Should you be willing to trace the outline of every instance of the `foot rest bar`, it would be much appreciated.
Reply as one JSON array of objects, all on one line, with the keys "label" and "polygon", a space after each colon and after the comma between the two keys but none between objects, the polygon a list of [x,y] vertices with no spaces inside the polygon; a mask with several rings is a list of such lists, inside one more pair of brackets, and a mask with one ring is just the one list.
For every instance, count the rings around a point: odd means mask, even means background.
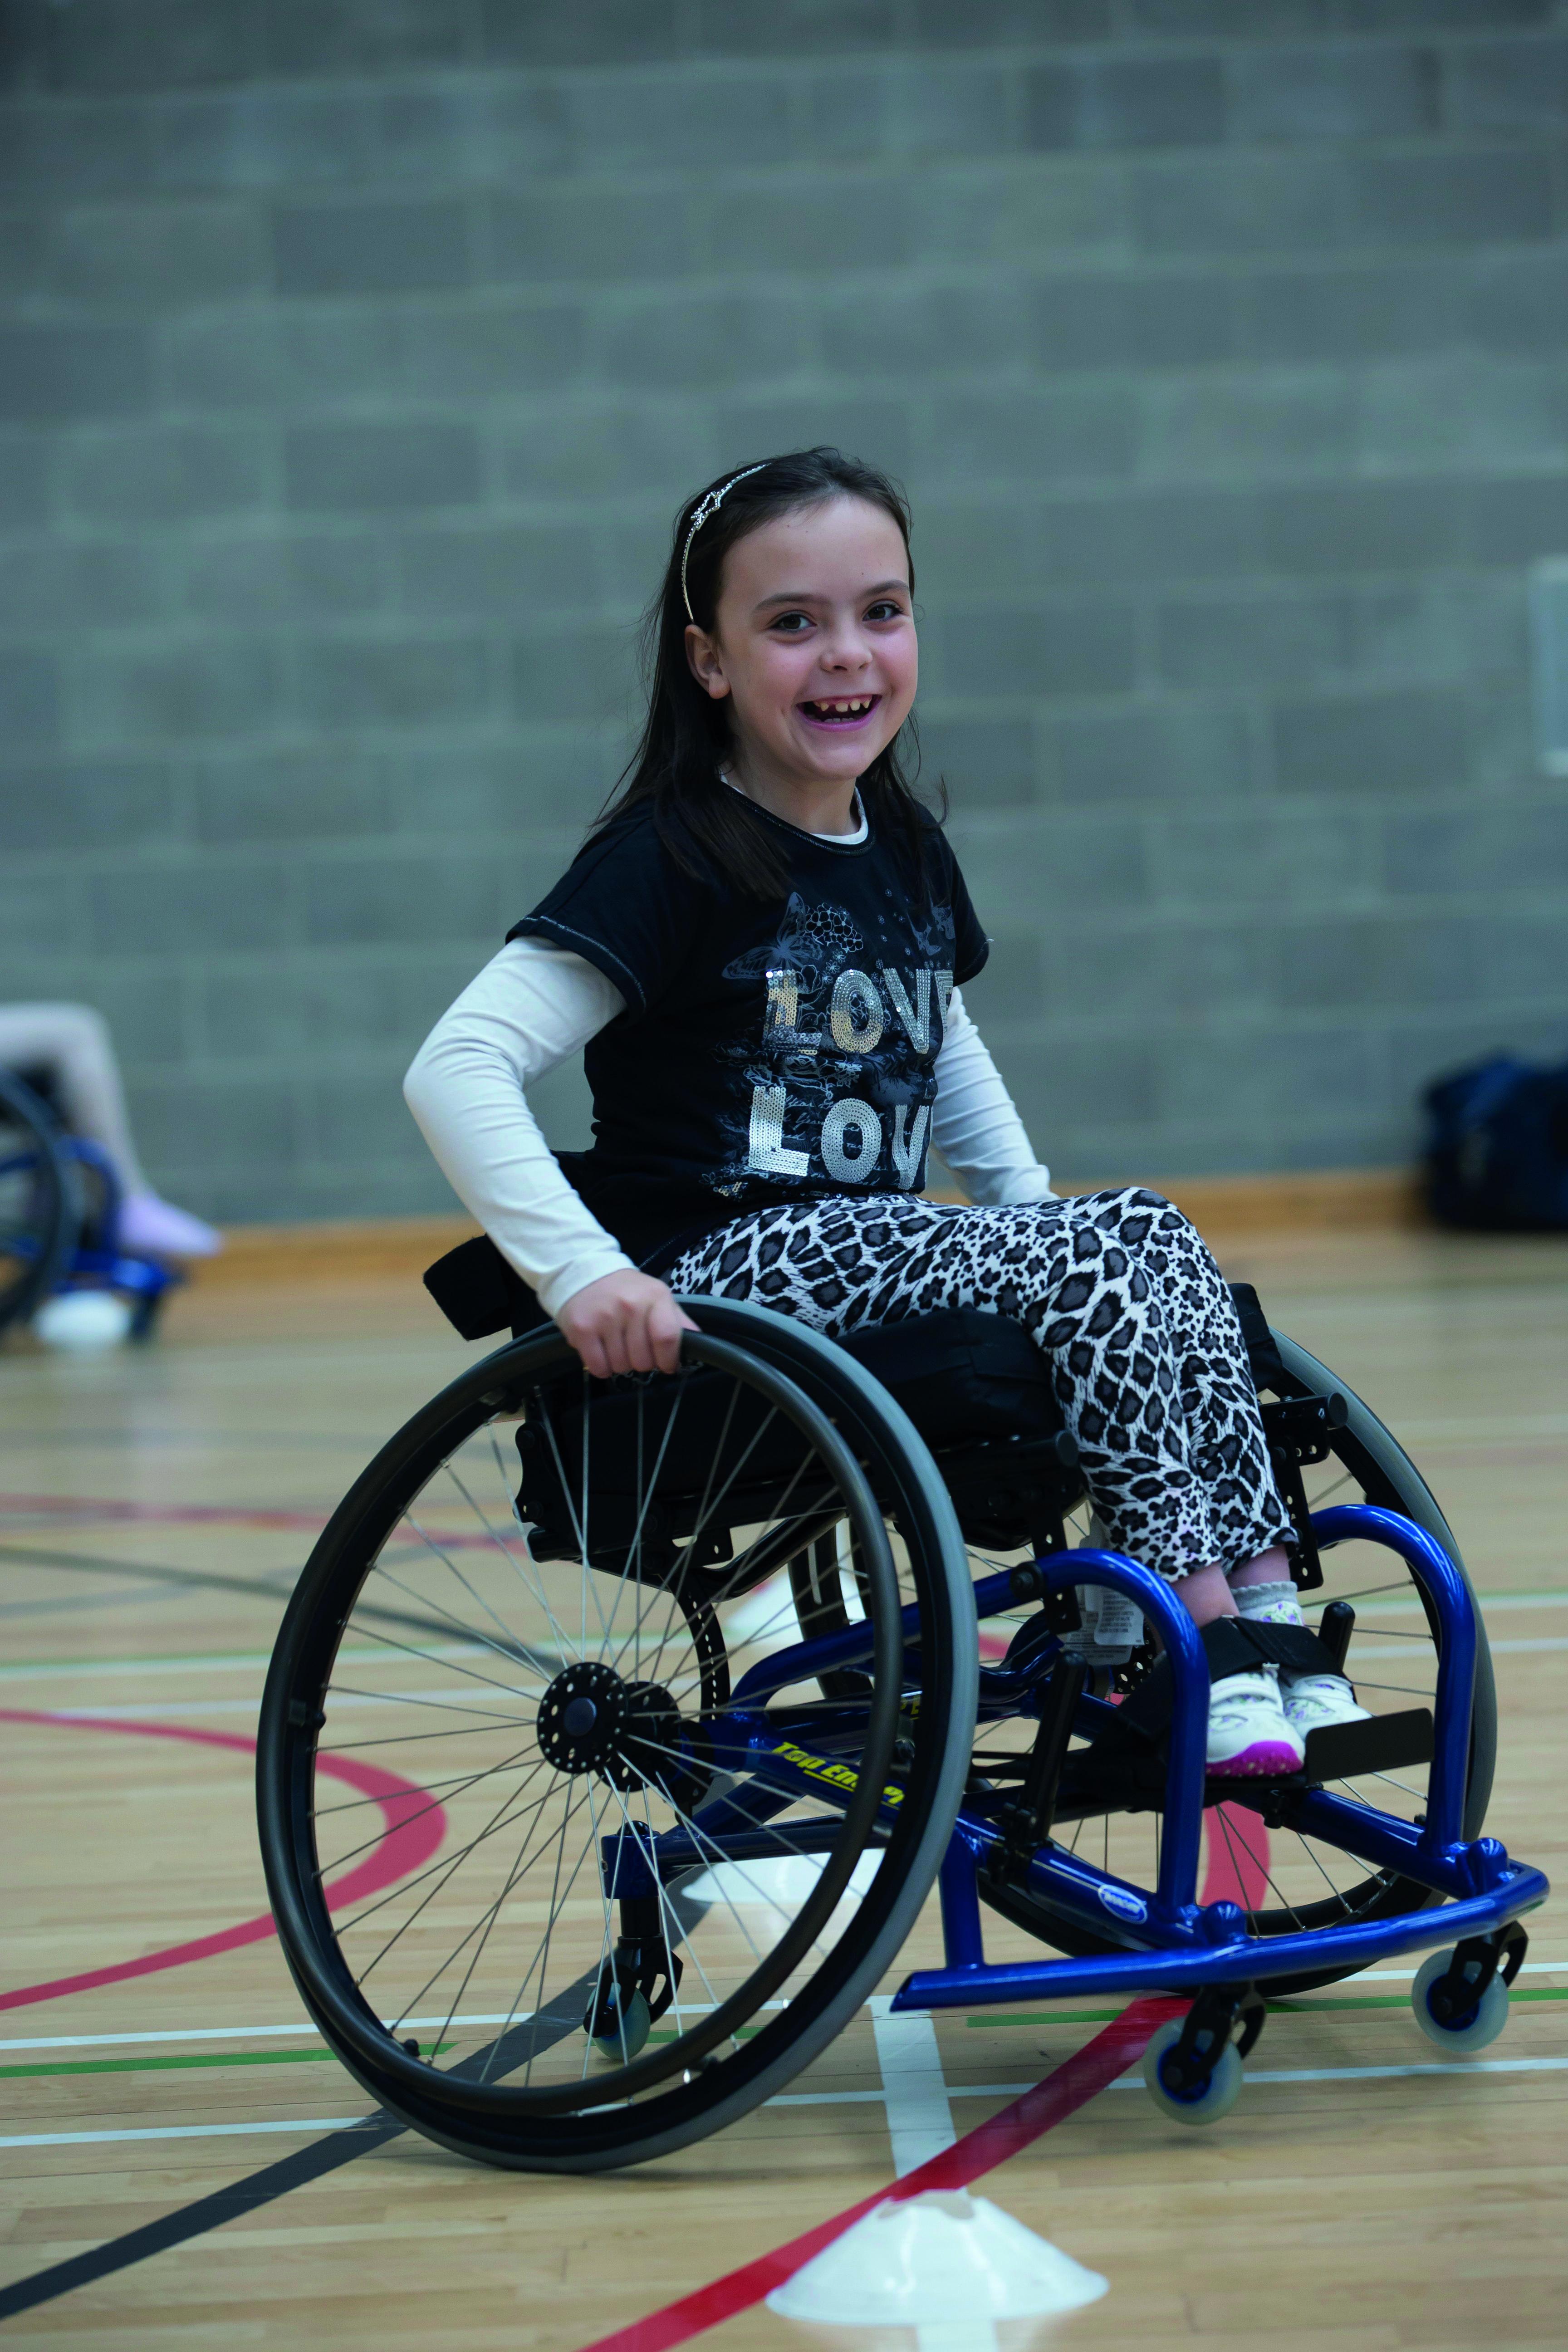
[{"label": "foot rest bar", "polygon": [[[1023,2000],[1106,1994],[1123,1998],[1145,1990],[1193,1995],[1201,1986],[1248,1983],[1328,1968],[1352,1971],[1379,1960],[1492,1930],[1544,1902],[1550,1890],[1543,1874],[1528,1865],[1513,1865],[1491,1893],[1384,1920],[1268,1938],[1237,1937],[1233,1942],[1163,1952],[1129,1952],[1101,1957],[916,1972],[908,1978],[892,2002],[893,2011],[975,2008]],[[1213,1911],[1242,1918],[1236,1906],[1211,1906]]]}]

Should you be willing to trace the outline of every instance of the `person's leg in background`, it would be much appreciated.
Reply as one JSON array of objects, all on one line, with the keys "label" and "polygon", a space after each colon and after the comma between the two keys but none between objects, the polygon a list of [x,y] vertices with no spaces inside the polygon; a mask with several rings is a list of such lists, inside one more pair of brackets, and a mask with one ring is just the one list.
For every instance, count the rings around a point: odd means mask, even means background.
[{"label": "person's leg in background", "polygon": [[94,1009],[68,1003],[0,1004],[0,1066],[23,1073],[31,1068],[48,1071],[58,1109],[72,1131],[100,1145],[113,1163],[123,1192],[118,1238],[121,1247],[159,1256],[187,1257],[211,1255],[222,1247],[221,1236],[208,1224],[162,1199],[147,1181],[137,1152],[108,1024]]}]

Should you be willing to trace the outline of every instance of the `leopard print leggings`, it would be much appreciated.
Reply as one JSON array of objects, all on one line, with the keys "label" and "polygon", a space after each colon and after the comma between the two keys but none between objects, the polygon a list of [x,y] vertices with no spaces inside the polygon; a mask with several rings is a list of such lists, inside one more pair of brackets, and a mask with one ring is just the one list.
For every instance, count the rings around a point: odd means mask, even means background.
[{"label": "leopard print leggings", "polygon": [[1289,1537],[1291,1526],[1273,1479],[1247,1360],[1230,1295],[1209,1251],[1190,1223],[1164,1199],[1146,1190],[1124,1189],[1012,1207],[947,1206],[904,1195],[843,1196],[752,1213],[726,1224],[685,1251],[664,1277],[674,1291],[763,1302],[831,1336],[942,1307],[975,1307],[1017,1318],[1045,1352],[1055,1393],[1077,1443],[1091,1498],[1115,1545],[1174,1580],[1215,1561],[1229,1570]]}]

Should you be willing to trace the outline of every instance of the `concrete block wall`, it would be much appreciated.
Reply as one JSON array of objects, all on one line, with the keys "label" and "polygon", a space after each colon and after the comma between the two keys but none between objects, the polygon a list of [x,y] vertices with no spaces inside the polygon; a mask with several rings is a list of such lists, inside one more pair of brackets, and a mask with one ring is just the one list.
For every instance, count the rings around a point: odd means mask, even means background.
[{"label": "concrete block wall", "polygon": [[[423,1030],[560,867],[620,764],[634,696],[630,635],[680,496],[723,464],[824,436],[891,465],[914,494],[924,632],[923,744],[996,951],[972,999],[1051,1161],[1068,1178],[1391,1162],[1411,1150],[1420,1081],[1490,1045],[1568,1052],[1568,782],[1538,773],[1530,741],[1524,582],[1532,559],[1568,551],[1568,11],[1548,0],[7,0],[0,28],[0,992],[88,998],[113,1018],[152,1170],[173,1195],[221,1218],[426,1211],[447,1198],[400,1103],[398,1076]],[[563,1082],[551,1112],[568,1140],[582,1106]]]}]

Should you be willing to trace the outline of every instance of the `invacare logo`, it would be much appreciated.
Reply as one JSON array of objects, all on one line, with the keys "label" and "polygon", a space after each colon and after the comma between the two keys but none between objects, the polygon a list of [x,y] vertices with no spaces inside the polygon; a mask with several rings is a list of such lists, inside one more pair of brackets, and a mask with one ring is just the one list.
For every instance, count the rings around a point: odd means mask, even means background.
[{"label": "invacare logo", "polygon": [[1143,1900],[1133,1893],[1116,1885],[1101,1885],[1098,1891],[1101,1906],[1115,1915],[1130,1921],[1143,1922],[1147,1916],[1147,1906]]}]

